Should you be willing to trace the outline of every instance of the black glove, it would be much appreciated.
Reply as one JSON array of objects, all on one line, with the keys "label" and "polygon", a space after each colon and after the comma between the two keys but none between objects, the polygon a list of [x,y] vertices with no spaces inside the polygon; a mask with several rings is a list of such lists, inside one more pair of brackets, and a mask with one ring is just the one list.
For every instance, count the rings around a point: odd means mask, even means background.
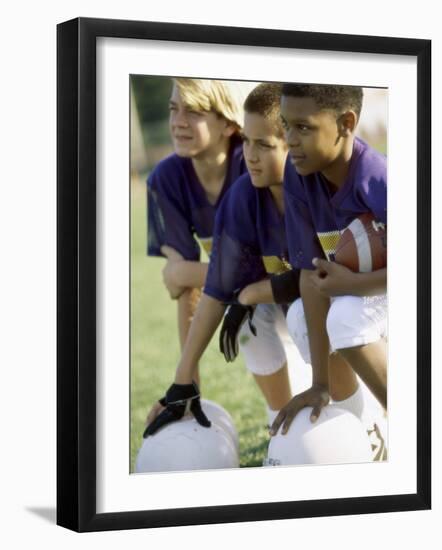
[{"label": "black glove", "polygon": [[147,427],[143,434],[143,438],[147,438],[150,435],[152,435],[162,427],[172,422],[180,420],[187,412],[191,412],[199,424],[205,427],[210,427],[211,423],[203,411],[201,405],[199,388],[194,381],[192,384],[182,385],[176,384],[172,384],[163,398],[159,400],[160,404],[166,407]]},{"label": "black glove", "polygon": [[251,331],[254,336],[256,336],[256,329],[252,322],[254,307],[250,306],[246,306],[239,304],[232,304],[227,308],[221,329],[219,342],[221,354],[222,352],[227,362],[234,361],[238,354],[239,349],[238,342],[238,334],[243,324],[247,319]]}]

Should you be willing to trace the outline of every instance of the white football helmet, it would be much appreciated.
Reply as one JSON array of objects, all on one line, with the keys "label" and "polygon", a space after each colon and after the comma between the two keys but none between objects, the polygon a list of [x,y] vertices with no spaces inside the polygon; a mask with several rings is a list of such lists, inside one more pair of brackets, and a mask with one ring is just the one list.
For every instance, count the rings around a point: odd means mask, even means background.
[{"label": "white football helmet", "polygon": [[232,418],[228,412],[219,404],[207,399],[201,399],[202,409],[211,422],[224,429],[231,438],[237,450],[239,451],[239,437]]},{"label": "white football helmet", "polygon": [[362,423],[356,416],[333,405],[328,405],[322,409],[320,416],[315,423],[311,423],[310,418],[312,408],[308,407],[301,410],[293,421],[287,434],[283,436],[280,431],[271,438],[268,450],[268,457],[264,462],[264,466],[313,464],[333,464],[371,462],[372,454],[370,442],[366,431]]},{"label": "white football helmet", "polygon": [[235,468],[239,466],[239,455],[231,438],[222,427],[220,427],[214,422],[210,428],[206,428],[200,425],[193,417],[187,416],[178,421],[170,423],[151,436],[144,439],[136,460],[135,473],[219,469]]},{"label": "white football helmet", "polygon": [[372,449],[372,461],[386,461],[388,458],[388,423],[387,414],[368,388],[360,379],[359,381],[364,397],[364,408],[361,420],[367,430]]}]

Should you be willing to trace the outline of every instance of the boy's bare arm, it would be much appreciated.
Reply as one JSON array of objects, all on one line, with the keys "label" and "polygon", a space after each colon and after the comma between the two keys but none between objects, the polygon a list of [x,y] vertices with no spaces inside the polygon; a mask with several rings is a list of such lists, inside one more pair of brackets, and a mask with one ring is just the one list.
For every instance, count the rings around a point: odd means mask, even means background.
[{"label": "boy's bare arm", "polygon": [[270,279],[263,279],[263,280],[253,283],[243,288],[238,297],[239,303],[243,305],[254,305],[262,303],[266,304],[274,303],[274,299],[271,284]]},{"label": "boy's bare arm", "polygon": [[312,387],[297,395],[280,411],[271,428],[270,435],[275,435],[282,424],[282,434],[287,432],[293,420],[300,410],[309,406],[313,408],[310,418],[313,422],[318,418],[322,408],[329,403],[329,382],[328,377],[329,343],[326,327],[326,320],[331,301],[319,293],[311,281],[312,271],[302,269],[300,277],[300,286],[307,326],[313,374]]},{"label": "boy's bare arm", "polygon": [[175,261],[184,260],[183,256],[177,251],[173,248],[167,245],[163,245],[162,247],[161,245],[161,253],[169,260]]},{"label": "boy's bare arm", "polygon": [[300,271],[296,269],[270,275],[270,277],[246,286],[239,294],[238,301],[243,305],[254,305],[262,303],[290,304],[300,297],[299,281],[300,275]]},{"label": "boy's bare arm", "polygon": [[387,287],[387,269],[385,268],[368,273],[355,273],[346,267],[339,264],[321,259],[314,259],[313,262],[317,269],[313,272],[312,281],[319,292],[325,296],[340,296],[344,295],[363,296],[371,296],[385,294]]},{"label": "boy's bare arm", "polygon": [[183,288],[200,288],[204,286],[205,281],[208,269],[208,263],[193,261],[181,260],[183,261],[168,261],[163,271],[163,278],[167,288],[168,286]]},{"label": "boy's bare arm", "polygon": [[224,304],[206,294],[202,294],[186,339],[176,373],[175,384],[189,384],[192,382],[195,370],[199,360],[203,354],[217,328],[221,321],[225,308]]},{"label": "boy's bare arm", "polygon": [[166,257],[167,261],[163,269],[163,281],[165,286],[169,293],[170,298],[174,300],[178,300],[183,294],[186,289],[175,284],[170,281],[166,281],[165,273],[168,271],[170,265],[176,262],[180,262],[184,260],[183,256],[177,251],[171,247],[167,245],[163,245],[161,248],[161,253]]},{"label": "boy's bare arm", "polygon": [[326,326],[327,315],[330,307],[330,299],[320,294],[312,282],[312,271],[306,270],[302,270],[300,280],[301,295],[303,303],[308,333],[310,352],[312,367],[312,377],[313,385],[317,385],[325,387],[328,392],[328,373],[329,341]]},{"label": "boy's bare arm", "polygon": [[182,293],[177,300],[178,326],[180,345],[181,351],[183,350],[186,339],[201,295],[201,291],[198,289],[194,289],[186,288]]},{"label": "boy's bare arm", "polygon": [[164,284],[167,288],[172,299],[178,299],[185,289],[200,288],[204,286],[208,268],[208,264],[202,262],[185,260],[181,254],[171,247],[167,245],[163,245],[160,250],[168,260],[162,272]]},{"label": "boy's bare arm", "polygon": [[[207,295],[203,294],[196,309],[194,319],[190,325],[183,347],[181,359],[176,372],[175,381],[176,384],[191,384],[195,377],[199,360],[203,354],[222,318],[225,308],[223,304],[212,298]],[[152,423],[159,414],[164,410],[164,406],[157,401],[152,407],[147,416],[146,424]]]}]

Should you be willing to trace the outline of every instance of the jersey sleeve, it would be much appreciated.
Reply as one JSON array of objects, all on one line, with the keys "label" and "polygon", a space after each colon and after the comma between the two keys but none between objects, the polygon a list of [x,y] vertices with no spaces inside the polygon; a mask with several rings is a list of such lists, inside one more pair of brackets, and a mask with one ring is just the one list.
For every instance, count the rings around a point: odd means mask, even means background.
[{"label": "jersey sleeve", "polygon": [[381,222],[387,225],[387,196],[386,179],[381,179],[376,181],[366,182],[359,190],[359,192],[362,200],[367,207],[373,214],[376,220]]},{"label": "jersey sleeve", "polygon": [[148,244],[147,254],[151,256],[162,256],[161,247],[166,244],[179,252],[186,260],[199,261],[200,257],[200,248],[194,236],[190,215],[186,208],[186,203],[182,191],[179,187],[178,176],[158,167],[160,169],[155,169],[149,177],[147,183],[147,209],[148,215],[147,240]]},{"label": "jersey sleeve", "polygon": [[294,168],[286,166],[284,182],[285,221],[290,264],[297,269],[314,269],[312,262],[313,258],[324,258],[324,253],[320,244],[313,222],[307,198],[303,189],[301,179],[295,172]]},{"label": "jersey sleeve", "polygon": [[247,182],[241,177],[227,193],[221,203],[216,215],[213,242],[208,272],[204,289],[204,293],[224,303],[231,303],[235,298],[235,293],[248,285],[263,279],[267,276],[258,244],[255,216],[256,202],[251,192],[247,193]]},{"label": "jersey sleeve", "polygon": [[368,151],[362,160],[357,180],[357,194],[358,198],[368,210],[372,212],[376,220],[381,222],[387,225],[387,171],[386,158],[375,151]]}]

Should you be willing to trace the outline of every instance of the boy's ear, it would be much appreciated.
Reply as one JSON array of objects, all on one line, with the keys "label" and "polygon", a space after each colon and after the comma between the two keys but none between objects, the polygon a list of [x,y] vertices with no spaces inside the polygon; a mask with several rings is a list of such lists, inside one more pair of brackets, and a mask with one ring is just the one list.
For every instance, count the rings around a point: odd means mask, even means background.
[{"label": "boy's ear", "polygon": [[231,137],[238,129],[238,128],[235,124],[230,122],[231,121],[226,121],[225,123],[225,127],[223,131],[223,135],[226,137]]},{"label": "boy's ear", "polygon": [[342,137],[349,137],[354,131],[356,127],[357,123],[357,116],[355,112],[351,110],[345,112],[338,118],[338,122],[339,132]]}]

